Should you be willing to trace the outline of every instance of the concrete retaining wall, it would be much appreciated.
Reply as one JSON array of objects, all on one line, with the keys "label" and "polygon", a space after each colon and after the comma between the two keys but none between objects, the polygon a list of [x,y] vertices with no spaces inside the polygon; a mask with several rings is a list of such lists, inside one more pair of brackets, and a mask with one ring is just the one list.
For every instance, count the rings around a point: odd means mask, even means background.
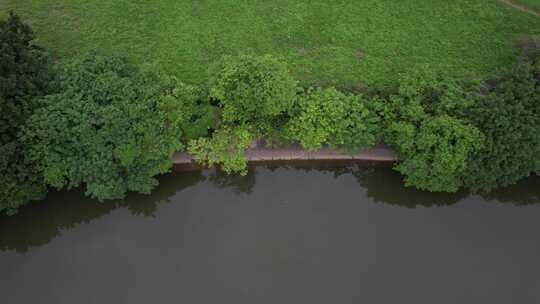
[{"label": "concrete retaining wall", "polygon": [[[252,164],[261,163],[266,163],[274,161],[304,161],[313,160],[322,161],[326,160],[331,161],[341,160],[362,161],[378,163],[393,163],[397,161],[397,157],[393,151],[386,146],[382,145],[376,146],[353,155],[343,154],[327,148],[312,152],[304,150],[298,145],[292,145],[291,147],[285,148],[267,148],[256,146],[247,150],[245,154],[248,162]],[[178,169],[184,167],[188,169],[195,169],[200,168],[190,155],[186,153],[177,153],[173,158],[174,167]]]}]

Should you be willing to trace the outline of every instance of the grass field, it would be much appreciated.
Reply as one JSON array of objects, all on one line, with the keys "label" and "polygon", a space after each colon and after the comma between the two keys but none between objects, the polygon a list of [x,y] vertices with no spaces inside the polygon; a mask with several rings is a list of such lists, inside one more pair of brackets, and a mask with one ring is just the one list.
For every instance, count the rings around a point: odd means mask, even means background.
[{"label": "grass field", "polygon": [[[540,35],[540,18],[518,11],[492,0],[202,0],[0,0],[0,14],[4,15],[12,8],[35,27],[40,43],[48,47],[60,58],[97,48],[110,52],[124,53],[138,63],[154,66],[187,82],[200,83],[206,81],[208,65],[224,55],[242,52],[269,53],[285,58],[296,76],[306,84],[335,85],[342,88],[351,88],[365,86],[387,86],[395,84],[397,74],[417,64],[428,64],[437,71],[445,71],[453,75],[466,75],[482,77],[511,62],[515,56],[513,45],[515,40],[524,35]],[[539,0],[522,0],[527,3]]]}]

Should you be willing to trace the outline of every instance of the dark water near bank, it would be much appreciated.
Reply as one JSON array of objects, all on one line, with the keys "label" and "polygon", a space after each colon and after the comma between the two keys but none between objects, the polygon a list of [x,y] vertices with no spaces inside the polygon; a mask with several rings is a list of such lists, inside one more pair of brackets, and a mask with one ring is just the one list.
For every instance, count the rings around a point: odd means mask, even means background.
[{"label": "dark water near bank", "polygon": [[530,178],[515,186],[484,196],[462,193],[451,195],[426,193],[403,187],[399,176],[386,168],[370,169],[311,170],[258,168],[245,177],[228,177],[211,171],[183,173],[163,177],[159,188],[150,196],[131,195],[126,201],[100,204],[85,198],[77,191],[51,194],[46,201],[29,206],[13,217],[0,217],[0,302],[5,304],[18,303],[79,303],[250,303],[438,303],[540,303],[540,178]]}]

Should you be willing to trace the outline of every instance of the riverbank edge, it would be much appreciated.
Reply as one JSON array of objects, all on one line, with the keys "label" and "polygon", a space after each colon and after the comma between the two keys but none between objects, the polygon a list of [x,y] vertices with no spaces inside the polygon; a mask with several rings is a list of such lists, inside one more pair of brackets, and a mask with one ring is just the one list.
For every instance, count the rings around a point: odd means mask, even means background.
[{"label": "riverbank edge", "polygon": [[[326,147],[316,151],[308,151],[295,144],[285,148],[268,148],[256,146],[246,150],[245,154],[248,164],[254,165],[259,164],[270,164],[275,162],[284,163],[291,161],[299,161],[306,162],[315,161],[319,162],[324,161],[351,161],[366,162],[378,165],[391,165],[397,162],[397,156],[387,145],[378,145],[355,154],[345,154]],[[206,168],[194,160],[192,156],[184,152],[178,152],[173,157],[173,165],[175,170],[198,170]]]}]

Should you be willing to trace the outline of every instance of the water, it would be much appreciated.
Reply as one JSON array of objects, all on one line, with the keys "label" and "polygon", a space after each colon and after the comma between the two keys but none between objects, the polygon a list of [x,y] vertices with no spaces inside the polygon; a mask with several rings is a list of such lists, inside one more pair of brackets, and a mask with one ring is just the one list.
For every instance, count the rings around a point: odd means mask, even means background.
[{"label": "water", "polygon": [[151,196],[133,195],[121,202],[97,203],[83,197],[80,191],[52,193],[46,201],[29,206],[13,217],[0,217],[0,286],[1,304],[92,303],[334,303],[540,303],[540,178],[530,178],[515,186],[484,196],[461,193],[450,195],[426,193],[403,187],[399,176],[388,169],[343,168],[338,170],[314,170],[286,168],[258,168],[245,177],[228,177],[211,171],[182,173],[163,177],[159,188]]}]

